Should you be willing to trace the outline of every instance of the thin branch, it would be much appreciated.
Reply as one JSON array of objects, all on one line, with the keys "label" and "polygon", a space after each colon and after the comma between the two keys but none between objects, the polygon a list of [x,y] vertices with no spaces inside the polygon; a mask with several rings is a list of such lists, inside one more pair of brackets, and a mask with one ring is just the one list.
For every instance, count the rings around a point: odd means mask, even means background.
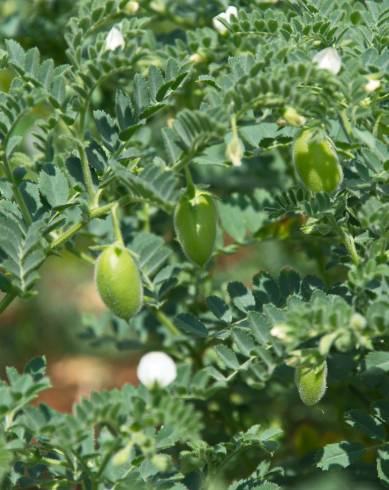
[{"label": "thin branch", "polygon": [[16,298],[17,294],[16,292],[9,292],[1,299],[0,304],[0,314],[12,303],[15,298]]}]

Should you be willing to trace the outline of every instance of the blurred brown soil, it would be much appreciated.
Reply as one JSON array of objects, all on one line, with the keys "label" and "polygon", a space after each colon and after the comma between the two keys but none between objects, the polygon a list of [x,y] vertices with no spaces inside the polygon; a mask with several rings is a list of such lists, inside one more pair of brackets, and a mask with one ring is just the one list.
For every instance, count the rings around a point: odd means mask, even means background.
[{"label": "blurred brown soil", "polygon": [[126,363],[127,362],[108,361],[105,359],[88,356],[79,356],[75,357],[65,357],[59,360],[48,361],[48,374],[52,382],[53,387],[41,393],[36,403],[45,403],[57,410],[63,412],[70,412],[74,403],[78,402],[83,397],[87,397],[94,391],[99,391],[119,387],[127,383],[136,385],[138,382],[136,376],[136,362]]}]

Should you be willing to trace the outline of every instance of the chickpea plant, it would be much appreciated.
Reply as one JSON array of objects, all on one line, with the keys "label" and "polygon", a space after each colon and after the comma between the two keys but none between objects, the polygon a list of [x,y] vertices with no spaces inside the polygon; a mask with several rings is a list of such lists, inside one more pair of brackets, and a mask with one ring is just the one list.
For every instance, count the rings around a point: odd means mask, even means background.
[{"label": "chickpea plant", "polygon": [[[0,488],[94,489],[273,490],[284,488],[385,488],[389,483],[389,251],[388,69],[389,53],[389,1],[325,0],[237,0],[232,6],[221,0],[64,0],[20,2],[8,0],[1,6],[0,59],[2,87],[0,95],[0,267],[1,313],[18,297],[27,300],[37,293],[40,266],[54,254],[72,253],[95,269],[96,288],[110,313],[87,317],[79,339],[92,345],[111,344],[133,356],[133,349],[143,356],[138,367],[139,385],[94,394],[75,405],[72,414],[60,414],[46,405],[30,403],[50,385],[44,357],[32,360],[21,374],[11,367],[0,387]],[[249,251],[262,258],[251,281],[241,282],[243,263]],[[271,268],[268,241],[285,256],[288,266],[275,274]],[[220,274],[221,264],[233,264],[225,274]]]}]

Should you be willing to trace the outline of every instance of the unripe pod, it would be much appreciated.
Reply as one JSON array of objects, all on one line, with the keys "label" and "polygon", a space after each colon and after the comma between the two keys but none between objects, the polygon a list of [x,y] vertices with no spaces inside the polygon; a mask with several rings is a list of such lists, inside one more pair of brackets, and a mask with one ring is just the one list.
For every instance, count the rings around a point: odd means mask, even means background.
[{"label": "unripe pod", "polygon": [[96,262],[95,277],[98,291],[103,301],[110,310],[119,317],[128,320],[138,312],[142,306],[143,296],[143,289],[140,275],[136,264],[128,249],[121,244],[115,243],[105,249],[101,254]]},{"label": "unripe pod", "polygon": [[326,382],[327,378],[327,362],[323,361],[322,363],[315,367],[298,366],[295,371],[295,381],[301,399],[305,405],[310,406],[317,404],[321,400],[325,393],[327,386]]},{"label": "unripe pod", "polygon": [[211,256],[214,249],[216,238],[218,217],[215,202],[210,194],[195,188],[194,196],[184,194],[179,201],[176,207],[174,215],[174,225],[178,240],[187,258],[200,266],[206,265]]},{"label": "unripe pod", "polygon": [[319,130],[311,129],[304,129],[293,143],[293,160],[298,174],[301,180],[308,190],[315,192],[333,192],[338,188],[343,179],[343,172],[338,160],[337,154],[333,144],[329,137]]}]

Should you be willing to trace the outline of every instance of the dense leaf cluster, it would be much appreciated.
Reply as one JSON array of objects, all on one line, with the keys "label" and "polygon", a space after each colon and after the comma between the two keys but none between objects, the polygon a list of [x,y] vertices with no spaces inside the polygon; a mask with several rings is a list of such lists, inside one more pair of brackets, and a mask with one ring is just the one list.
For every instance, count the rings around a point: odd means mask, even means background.
[{"label": "dense leaf cluster", "polygon": [[[175,0],[93,0],[30,2],[7,0],[0,8],[5,20],[0,27],[0,268],[1,312],[17,297],[27,299],[36,294],[40,267],[50,256],[66,251],[93,265],[101,248],[117,239],[118,230],[141,270],[145,301],[142,311],[128,322],[110,314],[85,316],[80,341],[93,345],[112,344],[121,350],[166,350],[178,364],[178,377],[168,388],[149,390],[142,386],[97,393],[76,405],[71,415],[60,414],[46,406],[29,403],[48,386],[44,358],[33,360],[21,375],[11,368],[0,388],[0,473],[2,488],[169,489],[276,490],[280,488],[347,488],[359,480],[373,489],[389,484],[389,341],[389,224],[388,81],[389,1],[236,0],[237,13],[220,33],[211,20],[227,7],[223,1]],[[186,260],[173,234],[173,211],[182,193],[194,183],[217,196],[219,231],[212,262],[202,269]],[[298,179],[291,156],[292,143],[300,130],[286,115],[288,107],[309,125],[321,126],[334,143],[345,177],[340,187],[332,194],[312,194]],[[300,253],[313,265],[309,273],[287,267],[276,276],[260,269],[249,284],[215,281],[215,265],[227,257],[238,268],[244,252],[268,241],[283,246],[288,257]],[[305,408],[298,399],[293,373],[297,366],[314,366],[328,362],[328,391],[321,408]],[[332,46],[340,53],[343,69],[336,75],[312,62],[315,53]],[[111,27],[120,28],[124,44],[113,50],[106,43]],[[365,89],[369,79],[380,80],[377,90]],[[309,441],[301,452],[299,439]]]}]

